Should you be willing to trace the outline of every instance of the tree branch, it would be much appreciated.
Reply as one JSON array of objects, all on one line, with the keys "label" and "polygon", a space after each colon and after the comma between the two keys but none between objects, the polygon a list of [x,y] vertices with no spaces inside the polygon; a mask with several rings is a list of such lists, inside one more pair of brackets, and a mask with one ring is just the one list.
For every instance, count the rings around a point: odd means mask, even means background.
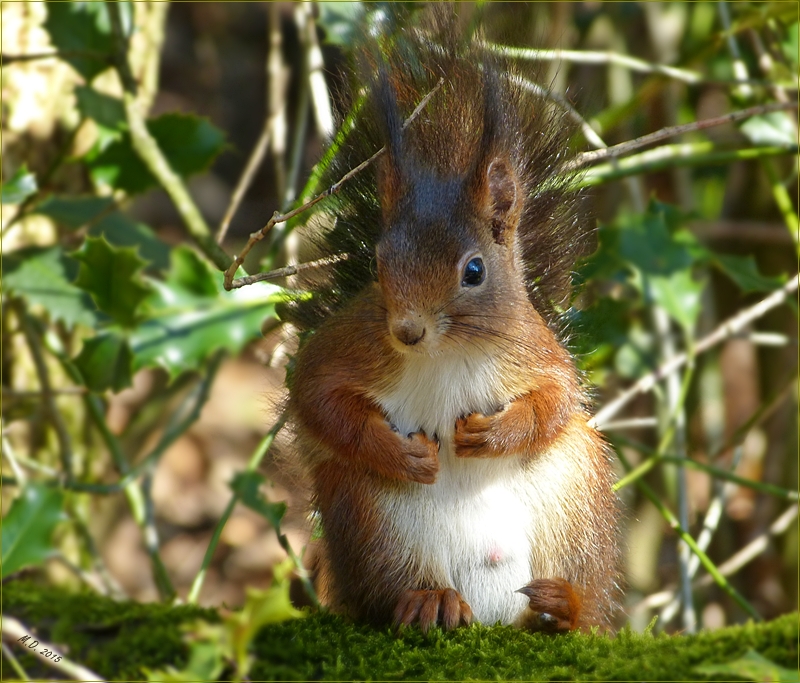
[{"label": "tree branch", "polygon": [[[346,173],[340,180],[318,195],[295,209],[283,215],[276,211],[266,225],[259,231],[251,234],[250,238],[240,254],[236,256],[232,263],[225,273],[224,286],[227,291],[240,287],[245,283],[239,284],[239,280],[233,281],[236,272],[253,246],[266,237],[276,224],[285,222],[309,209],[324,199],[338,192],[347,181],[366,168],[386,151],[385,145],[368,159]],[[430,92],[426,94],[403,125],[403,130],[413,122],[431,98],[445,82],[441,77],[437,83]]]},{"label": "tree branch", "polygon": [[[694,348],[695,356],[715,346],[730,337],[738,333],[748,325],[782,303],[791,294],[797,291],[800,276],[795,275],[785,285],[754,305],[745,309],[722,323],[711,333],[699,341]],[[609,403],[588,422],[590,426],[600,429],[630,401],[637,395],[653,388],[657,382],[684,365],[689,360],[686,352],[675,356],[668,362],[644,376]]]}]

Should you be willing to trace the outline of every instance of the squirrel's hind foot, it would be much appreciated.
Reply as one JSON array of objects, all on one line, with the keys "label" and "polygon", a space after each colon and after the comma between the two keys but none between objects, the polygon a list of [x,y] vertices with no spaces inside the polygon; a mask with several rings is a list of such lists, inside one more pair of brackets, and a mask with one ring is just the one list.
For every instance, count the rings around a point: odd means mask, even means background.
[{"label": "squirrel's hind foot", "polygon": [[527,627],[532,630],[555,633],[573,630],[577,628],[581,610],[581,600],[571,584],[563,578],[537,579],[517,591],[529,598],[532,613],[526,621]]},{"label": "squirrel's hind foot", "polygon": [[472,609],[455,589],[449,588],[438,590],[407,590],[401,596],[394,611],[394,622],[396,626],[407,626],[417,622],[423,633],[427,633],[431,626],[438,624],[446,631],[451,630],[461,625],[469,625],[472,621]]}]

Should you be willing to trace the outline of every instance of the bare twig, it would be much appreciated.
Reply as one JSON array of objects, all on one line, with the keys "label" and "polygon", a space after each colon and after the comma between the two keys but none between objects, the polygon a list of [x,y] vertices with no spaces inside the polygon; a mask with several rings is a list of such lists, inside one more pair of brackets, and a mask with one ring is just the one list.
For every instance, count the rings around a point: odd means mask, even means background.
[{"label": "bare twig", "polygon": [[640,148],[684,133],[706,129],[777,111],[787,111],[798,107],[798,102],[778,102],[753,107],[721,116],[675,126],[668,127],[647,135],[603,149],[594,150],[582,153],[563,167],[565,171],[573,171],[598,161],[620,156]]},{"label": "bare twig", "polygon": [[11,649],[5,642],[1,642],[0,645],[4,657],[11,663],[12,667],[23,682],[31,680],[27,673],[15,657]]},{"label": "bare twig", "polygon": [[714,84],[736,86],[743,84],[760,85],[769,85],[769,81],[762,81],[745,78],[730,81],[706,78],[702,73],[688,69],[649,62],[627,55],[610,51],[587,51],[552,49],[537,49],[521,48],[488,43],[482,43],[486,49],[509,58],[533,61],[555,61],[582,64],[607,64],[623,67],[635,72],[662,75],[691,85],[704,84]]},{"label": "bare twig", "polygon": [[249,276],[238,278],[234,281],[232,289],[252,284],[258,282],[277,279],[294,275],[301,271],[325,267],[349,259],[349,254],[340,254],[328,257],[309,262],[288,266],[270,271]]},{"label": "bare twig", "polygon": [[[771,524],[769,528],[717,567],[720,574],[727,577],[735,573],[765,550],[768,546],[770,540],[786,532],[798,514],[798,505],[792,505],[779,517]],[[647,609],[659,608],[669,603],[675,596],[675,590],[664,590],[650,595],[632,607],[631,612],[638,612]],[[714,582],[713,576],[705,575],[693,582],[693,588],[697,589],[711,586]]]},{"label": "bare twig", "polygon": [[[252,248],[268,234],[276,224],[285,222],[309,209],[324,199],[338,192],[347,181],[366,168],[386,151],[385,145],[368,159],[349,171],[338,181],[326,190],[297,208],[282,215],[276,211],[270,220],[260,231],[253,233],[240,254],[236,256],[232,263],[225,272],[224,286],[227,291],[243,286],[238,280],[234,281],[235,273],[242,264],[246,256]],[[403,130],[413,122],[431,98],[445,82],[441,77],[431,91],[425,95],[412,113],[403,124]]]},{"label": "bare twig", "polygon": [[[74,680],[83,681],[105,681],[105,679],[93,671],[74,662],[59,653],[61,649],[37,637],[31,636],[31,630],[27,628],[18,620],[4,613],[2,617],[2,636],[6,643],[24,641],[24,647],[36,656],[41,662]],[[60,658],[57,662],[40,653],[45,649],[55,653]],[[32,649],[27,643],[28,640],[38,641],[38,645]]]},{"label": "bare twig", "polygon": [[63,471],[62,476],[65,481],[72,481],[72,443],[68,428],[56,404],[51,385],[49,371],[46,364],[42,347],[41,339],[25,307],[21,301],[15,301],[15,310],[19,323],[29,347],[39,381],[47,416],[55,431],[59,446],[61,464]]},{"label": "bare twig", "polygon": [[217,236],[217,242],[221,246],[227,234],[230,223],[262,162],[268,146],[271,128],[269,118],[265,118],[263,128],[255,147],[242,174],[239,179],[226,212],[220,224]]},{"label": "bare twig", "polygon": [[77,57],[90,59],[109,64],[111,61],[108,54],[96,51],[84,50],[66,50],[42,53],[32,53],[20,55],[12,55],[4,54],[0,55],[0,66],[6,66],[15,63],[21,63],[54,58],[67,59],[71,57]]},{"label": "bare twig", "polygon": [[170,166],[160,147],[147,128],[144,115],[137,97],[137,86],[129,68],[127,52],[127,42],[122,31],[118,3],[108,3],[108,11],[116,43],[116,67],[124,89],[123,100],[133,148],[152,174],[156,177],[174,203],[194,241],[219,269],[223,270],[230,265],[231,259],[219,246],[214,239],[208,226],[182,180]]},{"label": "bare twig", "polygon": [[324,76],[324,62],[317,36],[317,29],[309,3],[297,3],[305,17],[300,28],[302,40],[306,47],[308,76],[311,96],[318,131],[326,142],[331,139],[335,131],[333,115],[330,100],[330,96]]},{"label": "bare twig", "polygon": [[[785,285],[754,305],[741,311],[721,324],[711,333],[697,342],[694,348],[695,354],[699,354],[713,347],[744,329],[747,325],[781,304],[787,297],[798,289],[798,276],[794,276]],[[634,397],[653,388],[657,382],[684,365],[688,359],[686,352],[677,355],[657,369],[641,378],[633,385],[624,391],[615,399],[609,403],[589,421],[590,426],[600,429]]]}]

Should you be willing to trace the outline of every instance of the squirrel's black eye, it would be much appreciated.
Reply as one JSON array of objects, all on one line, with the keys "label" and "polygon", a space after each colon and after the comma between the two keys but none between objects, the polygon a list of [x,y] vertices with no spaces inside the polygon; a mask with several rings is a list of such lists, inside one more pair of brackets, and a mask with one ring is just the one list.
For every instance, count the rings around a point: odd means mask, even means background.
[{"label": "squirrel's black eye", "polygon": [[479,257],[475,257],[468,262],[465,268],[462,280],[462,286],[469,287],[473,287],[481,284],[485,278],[485,268],[482,259]]}]

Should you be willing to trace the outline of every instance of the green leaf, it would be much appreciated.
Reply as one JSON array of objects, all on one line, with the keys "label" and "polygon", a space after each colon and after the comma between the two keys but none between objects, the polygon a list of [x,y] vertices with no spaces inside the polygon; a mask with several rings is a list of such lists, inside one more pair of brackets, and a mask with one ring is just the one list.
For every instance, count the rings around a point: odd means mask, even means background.
[{"label": "green leaf", "polygon": [[28,197],[37,192],[38,189],[35,176],[27,171],[27,167],[23,164],[9,180],[3,183],[0,193],[0,203],[5,204],[20,204]]},{"label": "green leaf", "polygon": [[676,271],[668,276],[648,276],[646,286],[649,296],[659,305],[683,328],[686,333],[691,333],[701,310],[701,296],[706,283],[692,278],[691,270]]},{"label": "green leaf", "polygon": [[363,2],[341,2],[329,3],[319,3],[319,14],[318,23],[325,31],[325,42],[329,44],[351,47],[361,25],[365,10]]},{"label": "green leaf", "polygon": [[75,230],[85,225],[96,218],[115,203],[111,197],[85,196],[62,196],[50,195],[38,204],[35,209],[35,213],[47,216],[61,226],[69,230]]},{"label": "green leaf", "polygon": [[137,247],[139,254],[152,268],[159,270],[168,270],[170,258],[170,247],[158,237],[154,231],[147,225],[132,220],[122,212],[114,211],[101,219],[89,229],[89,234],[93,237],[103,237],[112,245],[119,247]]},{"label": "green leaf", "polygon": [[259,490],[260,486],[266,482],[266,478],[257,472],[247,471],[237,473],[231,483],[231,488],[237,495],[243,504],[261,515],[280,533],[280,525],[287,508],[284,502],[272,503],[266,500]]},{"label": "green leaf", "polygon": [[3,287],[6,292],[23,298],[31,305],[41,305],[54,320],[61,320],[69,327],[79,324],[92,327],[97,324],[98,318],[95,305],[90,296],[72,283],[78,271],[78,263],[65,255],[60,247],[31,247],[2,257]]},{"label": "green leaf", "polygon": [[[148,300],[150,315],[132,333],[130,339],[134,357],[134,368],[151,367],[164,367],[172,379],[184,371],[200,369],[206,358],[218,350],[223,349],[235,354],[247,344],[261,335],[261,325],[266,318],[275,316],[275,303],[288,299],[287,294],[279,287],[272,285],[263,288],[251,286],[229,293],[220,293],[215,296],[201,296],[177,286],[151,279],[154,295]],[[222,274],[218,273],[220,289]]]},{"label": "green leaf", "polygon": [[750,118],[741,125],[741,130],[755,146],[773,146],[793,148],[798,144],[796,131],[791,117],[786,112],[774,112]]},{"label": "green leaf", "polygon": [[[98,74],[111,66],[114,43],[107,7],[101,2],[47,2],[47,18],[43,27],[48,31],[52,43],[59,52],[66,53],[61,57],[89,82]],[[131,11],[128,6],[122,15],[130,17]]]},{"label": "green leaf", "polygon": [[695,671],[706,676],[734,677],[757,682],[792,683],[800,683],[800,673],[796,670],[787,669],[769,660],[753,650],[749,650],[744,656],[734,661],[725,664],[703,665],[695,667]]},{"label": "green leaf", "polygon": [[188,627],[184,638],[189,645],[189,661],[181,671],[171,666],[161,670],[145,670],[148,680],[154,682],[212,681],[217,680],[226,663],[234,665],[232,680],[238,681],[248,680],[248,674],[255,658],[249,653],[254,637],[264,626],[306,616],[294,608],[289,597],[291,561],[285,564],[273,566],[273,583],[266,591],[247,587],[245,603],[241,610],[225,615],[221,624],[212,624],[199,620]]},{"label": "green leaf", "polygon": [[[147,126],[176,174],[186,177],[205,170],[225,147],[224,134],[205,119],[191,115],[171,113],[147,122]],[[97,183],[107,185],[134,194],[159,185],[132,147],[129,133],[125,133],[118,141],[114,141],[102,150],[95,149],[86,157],[92,178]]]},{"label": "green leaf", "polygon": [[713,264],[723,272],[741,288],[743,292],[772,291],[783,284],[783,279],[775,277],[768,277],[761,274],[753,256],[739,256],[724,254],[713,254],[711,258]]},{"label": "green leaf", "polygon": [[78,109],[82,115],[95,121],[105,134],[114,137],[119,137],[119,133],[128,129],[123,102],[118,98],[103,94],[88,86],[76,86],[75,91]]},{"label": "green leaf", "polygon": [[132,373],[133,355],[126,339],[122,336],[112,332],[108,332],[84,340],[82,350],[73,361],[82,374],[86,387],[95,392],[102,392],[109,389],[116,392],[132,385]]},{"label": "green leaf", "polygon": [[53,532],[61,517],[63,494],[59,489],[45,486],[39,483],[31,482],[22,491],[19,497],[15,499],[2,524],[2,574],[3,578],[25,567],[42,563],[53,551],[50,541]]},{"label": "green leaf", "polygon": [[140,317],[139,306],[149,294],[149,289],[141,280],[140,273],[146,262],[139,257],[135,248],[114,248],[103,238],[95,238],[89,237],[78,251],[72,254],[80,263],[80,269],[75,284],[91,294],[98,308],[124,327],[132,327]]},{"label": "green leaf", "polygon": [[172,250],[170,257],[171,261],[171,268],[167,280],[167,284],[198,296],[217,297],[220,293],[215,270],[210,267],[209,263],[198,255],[196,251],[186,246],[181,245]]}]

